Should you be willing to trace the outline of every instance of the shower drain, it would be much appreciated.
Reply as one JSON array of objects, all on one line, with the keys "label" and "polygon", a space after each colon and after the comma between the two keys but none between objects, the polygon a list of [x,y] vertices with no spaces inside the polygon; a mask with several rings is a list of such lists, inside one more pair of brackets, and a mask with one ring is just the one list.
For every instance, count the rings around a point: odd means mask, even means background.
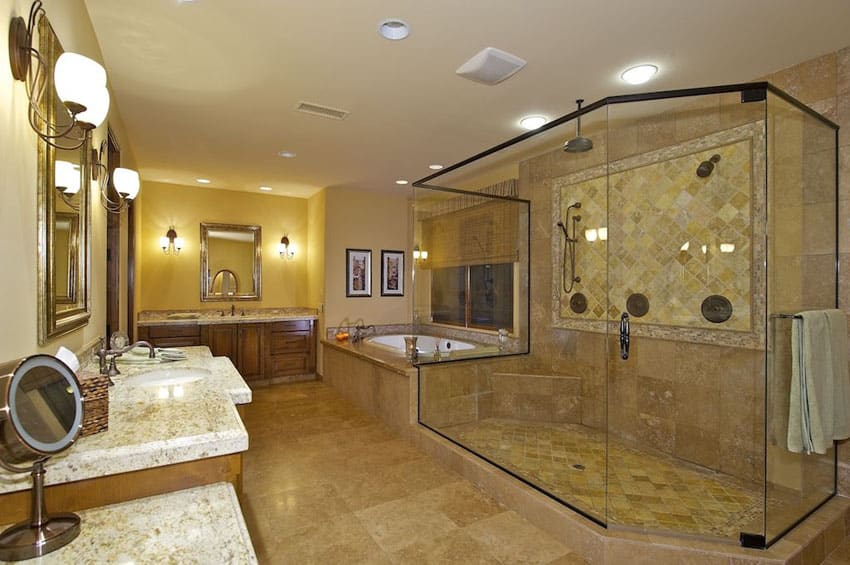
[{"label": "shower drain", "polygon": [[578,463],[574,464],[573,464],[570,466],[574,469],[582,471],[586,469],[585,465]]}]

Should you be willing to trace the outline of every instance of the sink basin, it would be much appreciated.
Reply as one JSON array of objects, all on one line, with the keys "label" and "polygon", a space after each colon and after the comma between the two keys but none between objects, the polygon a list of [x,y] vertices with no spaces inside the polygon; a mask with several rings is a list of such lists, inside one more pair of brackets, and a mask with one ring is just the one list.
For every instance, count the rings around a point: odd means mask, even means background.
[{"label": "sink basin", "polygon": [[173,313],[168,315],[166,319],[175,320],[188,320],[197,319],[200,317],[200,313],[194,312],[186,312],[182,313]]},{"label": "sink basin", "polygon": [[211,374],[209,370],[201,368],[173,368],[168,369],[159,369],[127,377],[122,380],[122,382],[132,386],[148,386],[155,387],[182,385],[197,381],[203,379]]}]

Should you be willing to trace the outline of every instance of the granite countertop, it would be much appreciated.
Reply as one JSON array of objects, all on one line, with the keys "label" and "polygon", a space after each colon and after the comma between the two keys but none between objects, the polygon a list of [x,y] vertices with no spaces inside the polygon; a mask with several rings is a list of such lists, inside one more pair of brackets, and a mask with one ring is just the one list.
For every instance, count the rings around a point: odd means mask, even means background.
[{"label": "granite countertop", "polygon": [[146,311],[140,312],[137,322],[138,326],[191,324],[206,325],[252,322],[266,322],[304,320],[315,320],[319,318],[315,308],[288,308],[252,309],[236,307],[234,316],[230,316],[230,305],[224,305],[220,308],[205,310],[174,310]]},{"label": "granite countertop", "polygon": [[[250,390],[227,359],[213,358],[205,347],[185,348],[190,354],[188,360],[158,365],[149,365],[129,368],[118,363],[123,374],[115,377],[115,386],[109,388],[109,426],[107,431],[78,439],[70,449],[47,460],[45,480],[47,485],[63,483],[242,452],[248,449],[248,435],[233,402],[239,400],[250,400]],[[159,368],[207,368],[211,373],[202,379],[177,386],[142,386],[130,383],[131,378]],[[27,474],[14,474],[0,470],[0,494],[31,488],[31,477]]]},{"label": "granite countertop", "polygon": [[224,482],[78,512],[81,519],[81,531],[79,536],[69,544],[40,558],[23,561],[17,563],[66,564],[91,563],[212,563],[251,564],[258,563],[233,486]]},{"label": "granite countertop", "polygon": [[[199,368],[211,371],[205,380],[210,387],[216,390],[227,392],[235,405],[246,404],[252,402],[252,391],[228,357],[213,357],[207,346],[191,346],[193,347],[169,348],[186,352],[188,358],[183,361],[176,361],[163,363],[158,360],[150,360],[144,355],[125,354],[117,359],[117,367],[122,373],[112,379],[118,384],[123,378],[133,376],[160,369],[185,368]],[[99,371],[96,360],[83,369],[95,372]]]}]

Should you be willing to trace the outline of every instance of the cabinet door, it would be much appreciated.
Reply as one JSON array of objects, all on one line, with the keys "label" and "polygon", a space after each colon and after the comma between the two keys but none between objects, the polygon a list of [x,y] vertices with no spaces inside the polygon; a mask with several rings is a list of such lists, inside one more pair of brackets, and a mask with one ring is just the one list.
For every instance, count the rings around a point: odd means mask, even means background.
[{"label": "cabinet door", "polygon": [[208,346],[213,356],[227,356],[238,368],[237,331],[237,324],[214,324],[204,326],[203,329],[204,344]]},{"label": "cabinet door", "polygon": [[261,379],[263,376],[263,341],[264,328],[263,324],[239,324],[238,345],[238,356],[239,360],[237,367],[243,378],[247,380],[252,379]]}]

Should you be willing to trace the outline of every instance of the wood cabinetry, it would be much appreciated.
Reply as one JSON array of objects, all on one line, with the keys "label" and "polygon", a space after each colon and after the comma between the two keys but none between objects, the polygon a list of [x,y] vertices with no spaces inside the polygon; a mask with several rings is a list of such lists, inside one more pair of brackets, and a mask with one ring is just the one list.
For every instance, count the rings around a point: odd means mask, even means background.
[{"label": "wood cabinetry", "polygon": [[260,380],[264,378],[263,370],[264,366],[264,338],[263,326],[267,324],[257,323],[238,324],[237,343],[238,341],[237,354],[238,362],[235,363],[240,373],[246,381],[253,381]]},{"label": "wood cabinetry", "polygon": [[254,384],[263,384],[275,382],[303,380],[315,377],[316,363],[316,332],[314,320],[293,320],[274,322],[241,322],[206,324],[178,324],[139,326],[140,339],[146,339],[158,347],[171,347],[197,345],[205,345],[209,347],[213,356],[224,356],[229,357],[245,381]]},{"label": "wood cabinetry", "polygon": [[314,374],[316,366],[316,346],[315,323],[312,319],[292,321],[277,322],[266,324],[265,331],[266,350],[265,361],[265,373],[267,379],[281,379],[292,376]]},{"label": "wood cabinetry", "polygon": [[238,324],[234,323],[232,324],[225,324],[205,325],[201,326],[201,333],[200,344],[208,346],[213,356],[225,356],[231,359],[237,367],[238,346],[237,342],[238,328]]},{"label": "wood cabinetry", "polygon": [[190,323],[188,324],[169,324],[145,326],[139,326],[138,331],[140,340],[144,340],[149,342],[156,347],[179,347],[196,346],[201,345],[201,337],[200,326],[196,323]]}]

